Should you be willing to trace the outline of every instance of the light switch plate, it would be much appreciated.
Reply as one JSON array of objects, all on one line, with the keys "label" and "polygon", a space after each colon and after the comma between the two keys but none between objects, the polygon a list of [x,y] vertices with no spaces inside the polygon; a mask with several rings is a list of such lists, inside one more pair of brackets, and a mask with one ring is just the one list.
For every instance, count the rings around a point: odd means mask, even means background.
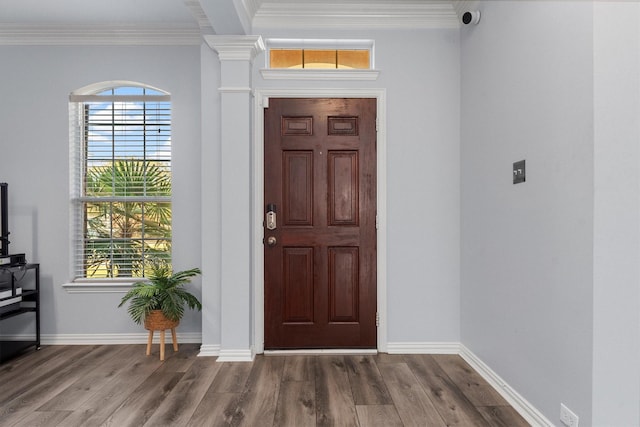
[{"label": "light switch plate", "polygon": [[525,160],[521,160],[513,163],[513,184],[515,184],[522,183],[526,181],[526,169]]}]

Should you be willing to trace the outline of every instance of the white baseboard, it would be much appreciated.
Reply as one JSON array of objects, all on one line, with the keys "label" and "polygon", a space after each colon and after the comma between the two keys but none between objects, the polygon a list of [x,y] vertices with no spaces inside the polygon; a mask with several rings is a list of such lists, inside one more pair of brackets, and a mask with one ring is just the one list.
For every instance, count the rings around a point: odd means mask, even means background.
[{"label": "white baseboard", "polygon": [[265,350],[263,355],[274,356],[305,355],[374,355],[378,353],[378,350],[374,349],[300,349],[298,350]]},{"label": "white baseboard", "polygon": [[249,349],[220,349],[218,358],[216,362],[252,362],[255,356],[255,352],[252,347]]},{"label": "white baseboard", "polygon": [[461,344],[457,342],[389,342],[387,345],[387,352],[390,354],[459,354]]},{"label": "white baseboard", "polygon": [[484,378],[525,420],[535,427],[554,427],[554,424],[550,421],[530,403],[505,382],[502,378],[465,346],[460,344],[460,356]]},{"label": "white baseboard", "polygon": [[[147,344],[148,332],[141,333],[117,334],[41,334],[41,345],[105,345],[128,344]],[[201,333],[197,332],[177,332],[177,337],[178,343],[201,343],[202,337]],[[171,342],[171,334],[166,331],[165,336],[166,342]],[[154,335],[154,343],[159,343],[159,336],[157,332]]]},{"label": "white baseboard", "polygon": [[200,352],[197,357],[212,357],[219,356],[220,352],[220,345],[214,345],[206,344],[208,345],[203,344],[200,348]]}]

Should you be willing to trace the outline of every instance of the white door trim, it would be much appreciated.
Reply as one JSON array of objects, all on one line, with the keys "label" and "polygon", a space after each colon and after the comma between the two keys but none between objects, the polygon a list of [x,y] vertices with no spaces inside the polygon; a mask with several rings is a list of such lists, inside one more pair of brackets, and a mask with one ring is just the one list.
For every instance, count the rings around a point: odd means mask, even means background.
[{"label": "white door trim", "polygon": [[268,107],[269,98],[377,98],[377,308],[379,323],[377,334],[377,349],[381,352],[387,352],[387,236],[386,219],[387,209],[386,186],[387,160],[386,137],[386,89],[323,89],[319,88],[307,89],[284,89],[256,89],[254,103],[253,190],[253,258],[252,272],[253,282],[254,346],[256,353],[264,353],[264,264],[263,241],[264,199],[264,108]]}]

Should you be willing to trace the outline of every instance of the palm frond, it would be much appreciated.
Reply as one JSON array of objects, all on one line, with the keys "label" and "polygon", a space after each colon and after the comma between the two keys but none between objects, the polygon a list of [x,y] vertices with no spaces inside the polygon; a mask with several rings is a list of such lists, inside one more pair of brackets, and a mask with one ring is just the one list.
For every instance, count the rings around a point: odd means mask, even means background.
[{"label": "palm frond", "polygon": [[199,300],[184,287],[191,279],[201,273],[199,267],[173,273],[170,264],[161,260],[156,260],[151,265],[148,280],[134,283],[131,289],[122,297],[119,307],[130,301],[128,312],[134,321],[139,324],[143,322],[146,316],[153,310],[161,310],[168,319],[179,320],[183,317],[185,310],[185,305],[190,309],[202,310],[202,306]]}]

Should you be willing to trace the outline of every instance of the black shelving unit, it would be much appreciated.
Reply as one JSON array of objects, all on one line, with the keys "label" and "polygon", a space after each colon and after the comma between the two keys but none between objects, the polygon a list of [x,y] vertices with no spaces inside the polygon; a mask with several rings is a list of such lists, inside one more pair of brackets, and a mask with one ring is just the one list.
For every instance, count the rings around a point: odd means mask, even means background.
[{"label": "black shelving unit", "polygon": [[[26,264],[15,266],[0,266],[0,284],[5,294],[10,294],[0,299],[0,364],[16,356],[31,347],[40,349],[40,283],[39,264]],[[17,333],[13,330],[6,329],[3,325],[11,323],[13,327],[20,325],[30,326],[36,330],[26,333],[22,330]],[[9,321],[9,319],[18,317],[19,320]]]}]

